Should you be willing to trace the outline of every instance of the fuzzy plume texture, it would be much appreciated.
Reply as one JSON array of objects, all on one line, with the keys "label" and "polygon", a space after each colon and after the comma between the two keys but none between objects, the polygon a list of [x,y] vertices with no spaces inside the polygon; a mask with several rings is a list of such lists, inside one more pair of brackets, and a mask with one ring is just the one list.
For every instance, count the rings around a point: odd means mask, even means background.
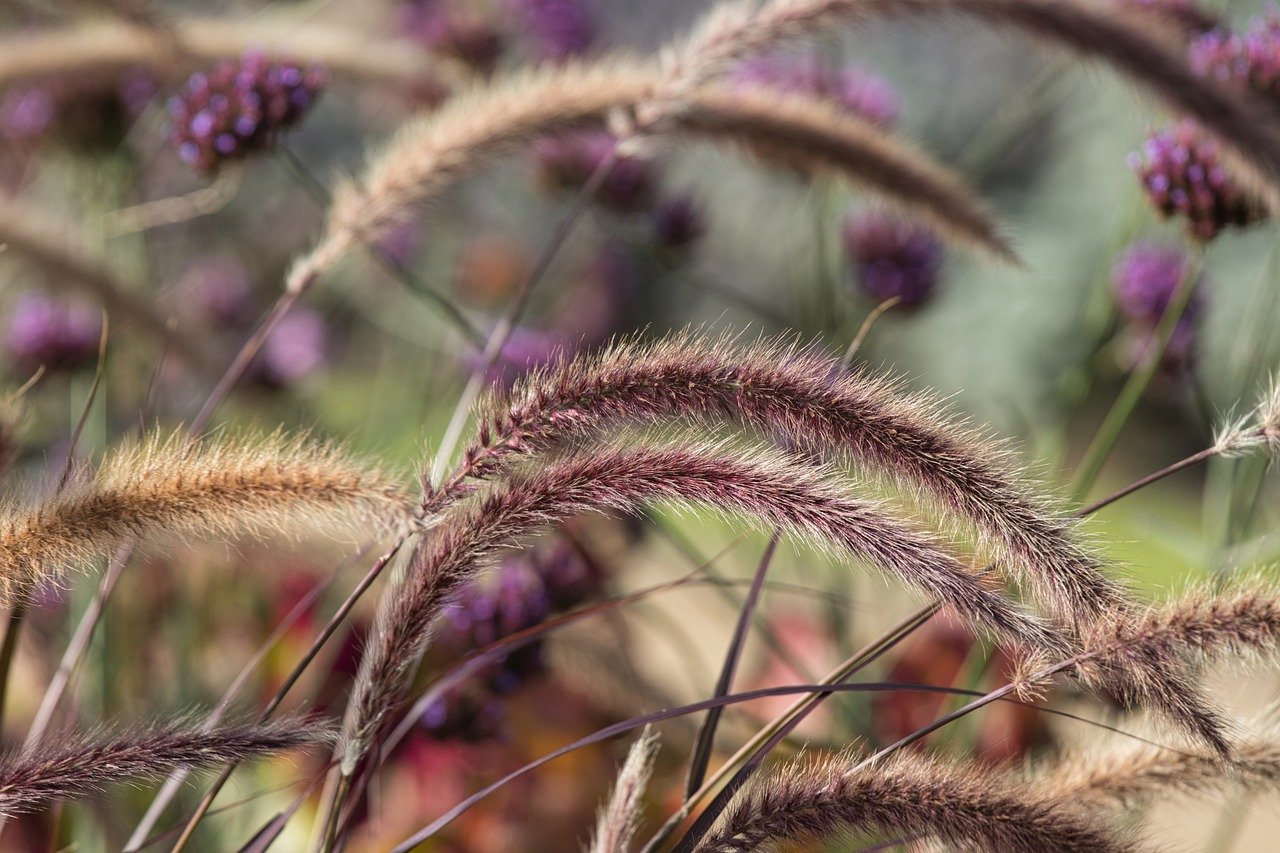
[{"label": "fuzzy plume texture", "polygon": [[1068,802],[1048,802],[1026,786],[1001,781],[1000,774],[976,765],[948,764],[917,755],[900,754],[861,770],[850,770],[857,760],[848,754],[792,764],[740,792],[712,833],[696,848],[701,853],[744,853],[784,841],[832,841],[849,832],[872,831],[892,836],[933,837],[964,850],[1036,851],[1121,851],[1132,849],[1094,816]]},{"label": "fuzzy plume texture", "polygon": [[656,735],[646,729],[629,750],[627,759],[619,771],[610,800],[600,809],[589,853],[628,853],[639,823],[639,813],[658,747]]},{"label": "fuzzy plume texture", "polygon": [[427,502],[440,505],[468,489],[467,479],[493,476],[521,456],[574,436],[586,435],[622,423],[680,418],[748,426],[826,455],[846,456],[876,466],[906,488],[934,497],[944,510],[977,526],[1034,585],[1053,611],[1085,625],[1121,601],[1121,589],[1104,575],[1098,562],[1076,539],[1071,521],[1029,490],[1017,475],[999,462],[1003,455],[992,443],[954,422],[929,398],[902,394],[889,379],[844,371],[836,361],[815,350],[770,342],[738,347],[729,341],[705,342],[687,333],[650,346],[626,342],[596,357],[581,358],[533,375],[507,395],[493,395],[482,405],[478,442],[467,449],[457,470]]},{"label": "fuzzy plume texture", "polygon": [[173,143],[184,162],[201,172],[213,171],[224,162],[245,157],[268,148],[281,133],[299,122],[308,111],[326,82],[324,71],[318,67],[304,68],[294,63],[272,61],[259,52],[248,52],[235,62],[222,62],[210,71],[195,73],[168,105]]},{"label": "fuzzy plume texture", "polygon": [[1222,158],[1220,145],[1189,120],[1182,120],[1148,137],[1140,154],[1130,155],[1130,165],[1137,175],[1152,205],[1163,217],[1182,217],[1188,236],[1203,241],[1211,240],[1227,227],[1245,227],[1265,217],[1266,210],[1229,172]]},{"label": "fuzzy plume texture", "polygon": [[595,445],[515,472],[477,500],[461,504],[435,521],[429,536],[416,551],[403,586],[380,611],[357,680],[344,729],[343,764],[348,773],[375,738],[393,707],[411,668],[430,639],[439,612],[456,591],[497,549],[513,546],[543,527],[583,512],[607,509],[633,510],[653,499],[698,504],[755,517],[759,521],[861,559],[951,604],[967,618],[1019,646],[1060,651],[1063,644],[1052,631],[1001,594],[989,576],[979,575],[960,563],[928,535],[908,528],[875,504],[849,498],[827,481],[819,467],[791,461],[777,452],[755,454],[696,444],[686,447]]},{"label": "fuzzy plume texture", "polygon": [[642,118],[654,124],[673,112],[690,91],[721,74],[742,58],[775,48],[787,40],[818,35],[831,27],[918,14],[958,15],[975,19],[994,28],[1017,32],[1106,64],[1176,112],[1188,114],[1214,135],[1252,190],[1273,209],[1280,205],[1280,126],[1262,105],[1227,91],[1193,73],[1179,51],[1148,35],[1140,19],[1077,0],[773,0],[764,4],[745,0],[723,4],[713,10],[683,43],[665,52],[663,80],[649,109],[641,112]]},{"label": "fuzzy plume texture", "polygon": [[[662,78],[653,66],[615,60],[591,65],[573,64],[531,72],[456,96],[436,113],[408,124],[372,159],[358,181],[347,181],[337,188],[321,241],[294,264],[286,287],[300,292],[356,246],[377,241],[418,207],[501,156],[530,145],[538,138],[605,126],[611,119],[649,101]],[[688,94],[678,120],[668,124],[664,134],[694,141],[740,144],[752,152],[806,172],[835,172],[929,219],[944,233],[1008,259],[1012,252],[984,206],[954,174],[842,109],[820,99],[769,92],[707,89]]]},{"label": "fuzzy plume texture", "polygon": [[351,461],[332,446],[278,434],[260,438],[217,438],[189,447],[180,436],[160,436],[111,452],[91,476],[32,506],[9,505],[0,512],[0,590],[5,598],[38,580],[53,578],[135,538],[147,541],[170,535],[240,536],[250,532],[289,531],[300,525],[323,531],[349,530],[358,525],[384,527],[409,513],[406,498],[386,475]]},{"label": "fuzzy plume texture", "polygon": [[22,753],[11,753],[0,759],[0,816],[7,817],[33,811],[51,800],[71,800],[83,798],[124,782],[152,779],[180,769],[212,768],[230,762],[243,761],[332,740],[331,731],[322,723],[294,718],[283,718],[272,722],[257,724],[225,724],[207,728],[187,720],[77,737]]}]

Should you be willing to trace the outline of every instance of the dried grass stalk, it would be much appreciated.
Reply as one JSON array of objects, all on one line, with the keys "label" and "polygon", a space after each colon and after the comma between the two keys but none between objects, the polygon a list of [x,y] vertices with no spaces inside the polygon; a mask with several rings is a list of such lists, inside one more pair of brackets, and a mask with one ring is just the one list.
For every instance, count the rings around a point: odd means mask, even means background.
[{"label": "dried grass stalk", "polygon": [[830,27],[917,14],[951,14],[974,18],[992,27],[1019,32],[1109,65],[1128,81],[1160,100],[1176,112],[1188,114],[1213,133],[1232,154],[1235,167],[1274,212],[1280,204],[1280,126],[1260,102],[1247,102],[1216,84],[1193,74],[1183,57],[1180,44],[1161,42],[1133,17],[1077,0],[774,0],[761,6],[754,2],[727,3],[714,10],[683,45],[667,52],[663,82],[655,96],[657,111],[650,120],[740,58],[791,38],[816,35]]},{"label": "dried grass stalk", "polygon": [[[410,123],[373,159],[358,182],[346,182],[336,190],[323,237],[314,249],[295,263],[287,287],[301,291],[354,247],[372,241],[420,204],[499,157],[527,145],[538,136],[607,123],[611,115],[627,112],[651,96],[660,77],[650,65],[618,61],[543,69],[459,95],[434,114]],[[1005,258],[1012,254],[982,203],[958,179],[922,155],[829,106],[793,93],[785,97],[707,92],[689,101],[687,113],[664,129],[675,137],[743,144],[759,152],[786,153],[788,164],[839,171],[854,181],[925,214],[946,233]]]},{"label": "dried grass stalk", "polygon": [[628,853],[639,822],[639,814],[645,789],[649,779],[657,749],[657,737],[647,728],[630,749],[626,761],[618,774],[610,801],[600,810],[589,853]]},{"label": "dried grass stalk", "polygon": [[168,535],[242,535],[266,531],[290,532],[299,525],[329,531],[386,526],[408,515],[408,501],[386,475],[347,459],[335,446],[277,434],[262,438],[238,439],[221,437],[190,447],[181,436],[158,437],[113,451],[87,481],[75,483],[37,506],[9,506],[0,511],[0,593],[5,598],[39,580],[58,576],[66,570],[111,550],[134,537],[149,541]]},{"label": "dried grass stalk", "polygon": [[651,345],[625,341],[598,356],[580,358],[532,375],[507,394],[493,395],[481,406],[478,442],[467,448],[456,472],[428,502],[437,506],[466,491],[468,478],[493,476],[520,455],[623,423],[678,418],[747,425],[823,455],[843,454],[887,472],[903,487],[931,497],[953,516],[972,522],[1035,587],[1054,612],[1083,625],[1118,606],[1122,592],[1102,572],[1095,558],[1075,540],[1072,521],[1026,487],[998,446],[953,421],[932,398],[904,395],[890,380],[859,372],[851,373],[817,350],[774,341],[739,347],[727,339],[707,343],[688,333]]},{"label": "dried grass stalk", "polygon": [[871,832],[893,836],[931,836],[965,850],[1038,851],[1118,851],[1132,849],[1095,816],[1070,803],[1048,801],[1026,786],[1009,783],[991,769],[975,765],[948,764],[911,753],[902,753],[861,770],[849,771],[858,759],[848,754],[792,764],[740,792],[710,835],[696,849],[702,853],[739,853],[786,841],[829,841],[847,832]]},{"label": "dried grass stalk", "polygon": [[36,810],[47,801],[77,799],[98,793],[120,783],[159,778],[175,770],[209,768],[333,740],[331,732],[324,724],[297,718],[284,718],[263,724],[228,724],[206,729],[196,722],[186,720],[65,739],[22,753],[12,753],[0,759],[0,818]]},{"label": "dried grass stalk", "polygon": [[753,516],[762,522],[862,559],[949,603],[975,623],[1020,646],[1059,650],[1063,641],[1003,596],[990,577],[974,574],[928,536],[903,525],[874,504],[851,499],[829,484],[815,466],[793,463],[777,453],[756,456],[715,446],[645,447],[594,446],[517,471],[474,502],[460,504],[442,518],[416,554],[403,586],[378,615],[358,676],[345,727],[344,767],[349,773],[378,732],[430,637],[432,622],[455,587],[476,572],[481,562],[502,548],[515,545],[542,527],[582,512],[606,509],[633,509],[652,499],[695,503]]},{"label": "dried grass stalk", "polygon": [[362,34],[347,27],[269,15],[257,15],[239,20],[170,18],[161,29],[130,25],[117,21],[81,21],[61,29],[23,32],[0,40],[0,88],[30,80],[69,75],[108,75],[144,67],[162,77],[175,75],[252,49],[309,64],[320,63],[334,75],[365,83],[409,87],[433,80],[456,82],[467,76],[461,64],[425,51],[420,45]]}]

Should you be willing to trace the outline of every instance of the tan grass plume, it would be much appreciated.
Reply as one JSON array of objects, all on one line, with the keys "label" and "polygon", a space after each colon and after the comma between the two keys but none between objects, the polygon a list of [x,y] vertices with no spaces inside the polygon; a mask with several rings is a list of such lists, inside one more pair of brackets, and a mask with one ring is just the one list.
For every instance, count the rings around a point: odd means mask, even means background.
[{"label": "tan grass plume", "polygon": [[644,793],[650,776],[657,749],[657,735],[647,728],[629,749],[626,760],[618,773],[613,792],[608,801],[599,811],[589,853],[629,853],[632,841],[638,828]]}]

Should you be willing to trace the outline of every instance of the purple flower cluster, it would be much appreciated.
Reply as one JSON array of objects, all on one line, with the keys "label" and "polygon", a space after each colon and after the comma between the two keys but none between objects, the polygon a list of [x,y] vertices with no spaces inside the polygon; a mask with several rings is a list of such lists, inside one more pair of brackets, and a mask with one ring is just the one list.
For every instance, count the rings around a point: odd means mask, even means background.
[{"label": "purple flower cluster", "polygon": [[[598,568],[576,550],[562,541],[549,547],[519,553],[502,562],[488,585],[473,581],[466,585],[444,612],[437,646],[454,660],[515,633],[539,625],[552,616],[571,609],[598,595],[604,581]],[[480,672],[449,691],[425,711],[420,721],[423,728],[436,739],[485,740],[498,733],[505,717],[502,699],[545,670],[541,641],[536,641],[487,660]]]},{"label": "purple flower cluster", "polygon": [[927,299],[937,285],[944,256],[943,246],[934,233],[927,228],[879,211],[847,216],[843,231],[844,245],[854,281],[864,293],[878,301],[898,297],[900,306],[909,307],[919,305]]},{"label": "purple flower cluster", "polygon": [[[1139,365],[1157,339],[1157,328],[1184,277],[1190,274],[1190,260],[1180,249],[1147,242],[1139,242],[1130,246],[1117,260],[1113,267],[1111,276],[1118,307],[1126,322],[1125,335],[1128,340],[1124,357],[1129,367]],[[1174,374],[1188,367],[1193,361],[1199,317],[1202,309],[1203,278],[1196,280],[1189,302],[1175,327],[1164,357],[1163,371],[1167,374]]]},{"label": "purple flower cluster", "polygon": [[738,65],[731,79],[736,85],[747,87],[762,87],[788,92],[795,92],[836,102],[853,113],[883,128],[891,128],[898,118],[901,104],[900,95],[894,86],[880,77],[855,67],[839,68],[826,63],[816,56],[800,57],[785,55],[774,55],[745,60]]},{"label": "purple flower cluster", "polygon": [[1248,89],[1280,99],[1280,18],[1272,15],[1251,17],[1246,32],[1236,32],[1223,28],[1215,28],[1196,37],[1188,46],[1188,59],[1194,71],[1199,75],[1220,81],[1240,90]]},{"label": "purple flower cluster", "polygon": [[1224,228],[1230,226],[1244,227],[1263,218],[1266,213],[1259,203],[1235,184],[1222,163],[1217,145],[1190,120],[1183,120],[1147,138],[1140,154],[1130,154],[1130,166],[1135,170],[1153,206],[1165,217],[1180,216],[1186,219],[1186,231],[1193,238],[1205,241],[1211,240]]},{"label": "purple flower cluster", "polygon": [[396,29],[399,34],[413,39],[429,49],[450,55],[485,75],[490,74],[506,49],[506,41],[502,33],[484,16],[472,8],[462,7],[456,2],[437,0],[408,0],[397,8]]},{"label": "purple flower cluster", "polygon": [[201,321],[220,328],[238,329],[252,319],[254,310],[252,281],[248,270],[234,258],[219,256],[208,256],[197,260],[187,267],[178,282],[176,290],[184,305],[194,309]]},{"label": "purple flower cluster", "polygon": [[268,148],[279,133],[297,123],[307,112],[326,83],[326,74],[319,68],[304,68],[293,63],[272,61],[261,53],[249,51],[237,61],[224,61],[208,72],[198,72],[190,77],[179,94],[170,99],[168,108],[172,124],[171,137],[182,160],[201,172],[214,171],[222,162],[243,157]]},{"label": "purple flower cluster", "polygon": [[11,313],[5,344],[15,367],[25,374],[43,366],[48,370],[72,371],[92,362],[97,356],[101,334],[101,318],[94,309],[86,305],[54,299],[42,293],[30,292],[19,297]]},{"label": "purple flower cluster", "polygon": [[16,143],[35,141],[51,133],[56,133],[67,141],[88,147],[111,147],[117,144],[133,119],[143,111],[156,92],[156,82],[146,71],[130,70],[119,75],[98,79],[70,77],[52,79],[29,85],[11,87],[0,93],[0,136]]},{"label": "purple flower cluster", "polygon": [[596,8],[587,0],[511,0],[514,12],[521,25],[522,32],[528,36],[538,54],[544,59],[561,61],[587,53],[598,35],[598,22]]},{"label": "purple flower cluster", "polygon": [[[498,360],[490,370],[486,378],[488,383],[510,387],[523,375],[554,360],[568,349],[566,339],[553,332],[526,327],[516,327],[512,331],[502,349]],[[476,371],[482,368],[485,362],[481,353],[471,350],[463,357],[463,365],[469,371]]]}]

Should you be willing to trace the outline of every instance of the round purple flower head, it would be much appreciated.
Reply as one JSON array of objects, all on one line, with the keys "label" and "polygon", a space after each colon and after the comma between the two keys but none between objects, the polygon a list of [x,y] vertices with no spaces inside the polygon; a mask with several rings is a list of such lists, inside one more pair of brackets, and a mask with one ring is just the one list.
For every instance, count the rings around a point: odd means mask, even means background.
[{"label": "round purple flower head", "polygon": [[745,60],[737,65],[731,80],[741,87],[761,87],[787,92],[795,92],[836,102],[853,113],[886,130],[895,124],[900,110],[900,95],[894,86],[880,77],[855,67],[836,68],[813,56],[770,55]]},{"label": "round purple flower head", "polygon": [[324,363],[328,349],[328,329],[321,315],[310,308],[299,308],[283,318],[265,341],[256,363],[255,376],[266,386],[278,388],[285,387],[306,378]]},{"label": "round purple flower head", "polygon": [[[543,183],[554,188],[568,190],[581,188],[611,154],[617,139],[606,131],[585,131],[539,138],[534,145],[534,157],[539,176]],[[617,159],[608,175],[598,189],[596,197],[602,204],[616,211],[627,213],[645,209],[653,202],[658,181],[657,168],[651,159],[635,156],[624,156]]]},{"label": "round purple flower head", "polygon": [[97,356],[101,334],[101,320],[99,314],[87,305],[58,301],[42,293],[30,292],[19,298],[10,316],[6,347],[16,367],[27,374],[43,365],[48,370],[72,371],[92,362]]},{"label": "round purple flower head", "polygon": [[845,248],[855,283],[866,294],[880,302],[897,296],[902,306],[917,306],[927,299],[937,284],[944,255],[943,245],[929,229],[881,212],[871,212],[847,217],[843,232]]},{"label": "round purple flower head", "polygon": [[[489,383],[510,386],[526,373],[555,360],[564,350],[566,345],[561,336],[550,332],[524,327],[515,327],[503,347],[498,361],[490,370],[486,378]],[[478,370],[485,364],[481,354],[471,351],[462,359],[467,370]]]},{"label": "round purple flower head", "polygon": [[1211,240],[1226,226],[1244,227],[1265,217],[1264,207],[1235,184],[1220,161],[1218,145],[1189,120],[1183,120],[1147,138],[1141,154],[1130,154],[1130,164],[1137,174],[1153,206],[1164,216],[1180,216],[1186,219],[1186,231],[1193,238],[1205,241]]},{"label": "round purple flower head", "polygon": [[1222,82],[1238,90],[1250,89],[1274,98],[1280,98],[1280,19],[1273,14],[1251,17],[1246,32],[1236,32],[1223,28],[1215,28],[1196,37],[1188,46],[1188,59],[1193,71],[1202,76]]},{"label": "round purple flower head", "polygon": [[512,0],[514,10],[521,22],[523,31],[528,35],[542,57],[554,61],[560,61],[584,54],[591,46],[597,35],[596,9],[588,0]]},{"label": "round purple flower head", "polygon": [[702,209],[692,197],[685,195],[680,195],[664,199],[657,204],[651,214],[655,239],[658,244],[669,249],[683,249],[696,241],[706,232],[706,222]]},{"label": "round purple flower head", "polygon": [[178,95],[170,99],[168,109],[172,123],[171,137],[182,160],[201,172],[213,171],[223,162],[244,157],[267,148],[280,133],[298,122],[310,108],[326,81],[324,71],[314,67],[305,69],[293,63],[272,61],[260,53],[250,51],[234,62],[222,62],[210,71],[193,74]]},{"label": "round purple flower head", "polygon": [[483,74],[491,73],[506,47],[502,34],[487,20],[474,10],[458,7],[457,3],[434,0],[410,0],[397,7],[396,26],[399,33],[417,41],[429,49],[449,54]]},{"label": "round purple flower head", "polygon": [[[1134,322],[1154,326],[1158,325],[1184,276],[1189,273],[1190,261],[1181,249],[1148,242],[1139,242],[1130,246],[1117,260],[1112,269],[1111,277],[1118,305],[1125,317]],[[1193,319],[1200,311],[1200,288],[1204,281],[1202,277],[1195,283],[1191,298],[1183,314],[1183,320]]]},{"label": "round purple flower head", "polygon": [[177,290],[184,302],[194,307],[203,320],[217,326],[234,328],[250,320],[253,314],[252,281],[248,270],[233,258],[213,256],[197,260],[185,269],[179,281]]},{"label": "round purple flower head", "polygon": [[39,136],[51,125],[56,115],[56,100],[48,88],[41,87],[8,88],[0,99],[0,134],[14,142]]}]

